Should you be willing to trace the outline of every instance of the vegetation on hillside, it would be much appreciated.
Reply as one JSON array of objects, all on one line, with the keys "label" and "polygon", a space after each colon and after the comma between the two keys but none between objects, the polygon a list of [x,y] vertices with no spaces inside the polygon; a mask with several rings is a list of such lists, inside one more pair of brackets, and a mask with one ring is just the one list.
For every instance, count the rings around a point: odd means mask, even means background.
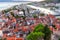
[{"label": "vegetation on hillside", "polygon": [[[27,36],[27,40],[42,40],[42,39],[46,40],[50,40],[51,38],[51,32],[47,25],[45,26],[42,25],[44,24],[41,24],[37,25],[32,33],[31,33]],[[38,37],[38,35],[39,35],[39,36]]]}]

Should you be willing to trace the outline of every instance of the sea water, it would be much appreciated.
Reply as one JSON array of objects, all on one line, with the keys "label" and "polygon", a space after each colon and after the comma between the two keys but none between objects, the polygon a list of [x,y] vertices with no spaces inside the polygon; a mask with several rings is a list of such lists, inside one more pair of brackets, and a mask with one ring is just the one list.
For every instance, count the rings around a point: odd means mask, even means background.
[{"label": "sea water", "polygon": [[25,4],[26,3],[30,3],[28,2],[0,2],[0,11],[11,7],[15,5]]}]

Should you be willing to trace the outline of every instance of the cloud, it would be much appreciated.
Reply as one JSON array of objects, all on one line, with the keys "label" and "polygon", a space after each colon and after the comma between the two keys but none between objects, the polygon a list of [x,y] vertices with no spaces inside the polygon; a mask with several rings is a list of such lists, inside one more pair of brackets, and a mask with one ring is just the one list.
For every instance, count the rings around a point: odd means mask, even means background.
[{"label": "cloud", "polygon": [[27,1],[44,1],[42,0],[24,0]]},{"label": "cloud", "polygon": [[14,2],[25,1],[44,1],[42,0],[0,0],[0,2]]},{"label": "cloud", "polygon": [[12,0],[15,1],[45,1],[43,0]]}]

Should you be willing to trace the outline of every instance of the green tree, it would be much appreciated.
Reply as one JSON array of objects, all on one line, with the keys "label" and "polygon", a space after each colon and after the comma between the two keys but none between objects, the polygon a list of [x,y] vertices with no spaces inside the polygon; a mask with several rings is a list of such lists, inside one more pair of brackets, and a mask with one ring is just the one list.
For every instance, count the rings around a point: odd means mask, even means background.
[{"label": "green tree", "polygon": [[43,34],[44,26],[42,24],[38,24],[40,25],[37,25],[32,33],[31,33],[27,36],[27,40],[42,40],[44,37],[44,32]]},{"label": "green tree", "polygon": [[40,13],[40,16],[44,16],[45,14],[44,13]]},{"label": "green tree", "polygon": [[51,31],[46,24],[46,26],[42,25],[44,24],[41,24],[37,25],[33,32],[41,32],[45,34],[44,39],[45,40],[50,40],[51,38]]},{"label": "green tree", "polygon": [[14,17],[14,13],[12,12],[9,13]]},{"label": "green tree", "polygon": [[44,40],[51,40],[51,30],[49,29],[47,25],[44,27],[44,31],[45,37],[44,35]]},{"label": "green tree", "polygon": [[[27,36],[27,40],[42,40],[42,39],[46,40],[50,40],[51,38],[51,31],[46,24],[46,26],[43,25],[43,24],[39,24],[35,27],[34,31]],[[39,35],[41,36],[38,36]]]},{"label": "green tree", "polygon": [[23,19],[27,18],[24,16],[19,16],[22,17]]},{"label": "green tree", "polygon": [[56,18],[59,20],[60,20],[60,18]]},{"label": "green tree", "polygon": [[4,12],[6,13],[10,11],[11,11],[10,7],[9,9],[5,9]]},{"label": "green tree", "polygon": [[2,40],[2,38],[0,38],[0,40]]},{"label": "green tree", "polygon": [[60,40],[60,38],[58,39]]},{"label": "green tree", "polygon": [[44,31],[44,27],[43,24],[38,24],[35,28],[33,32],[43,32]]},{"label": "green tree", "polygon": [[40,32],[34,32],[30,33],[27,37],[27,40],[42,40],[43,39],[44,33]]},{"label": "green tree", "polygon": [[37,18],[37,16],[35,15],[32,16],[35,18]]}]

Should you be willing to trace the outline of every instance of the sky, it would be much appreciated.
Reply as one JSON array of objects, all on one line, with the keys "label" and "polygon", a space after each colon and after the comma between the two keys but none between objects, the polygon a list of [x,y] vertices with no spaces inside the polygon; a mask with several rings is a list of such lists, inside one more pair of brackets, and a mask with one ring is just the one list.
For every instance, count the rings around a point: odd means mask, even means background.
[{"label": "sky", "polygon": [[25,1],[44,1],[42,0],[0,0],[0,2],[14,2]]}]

